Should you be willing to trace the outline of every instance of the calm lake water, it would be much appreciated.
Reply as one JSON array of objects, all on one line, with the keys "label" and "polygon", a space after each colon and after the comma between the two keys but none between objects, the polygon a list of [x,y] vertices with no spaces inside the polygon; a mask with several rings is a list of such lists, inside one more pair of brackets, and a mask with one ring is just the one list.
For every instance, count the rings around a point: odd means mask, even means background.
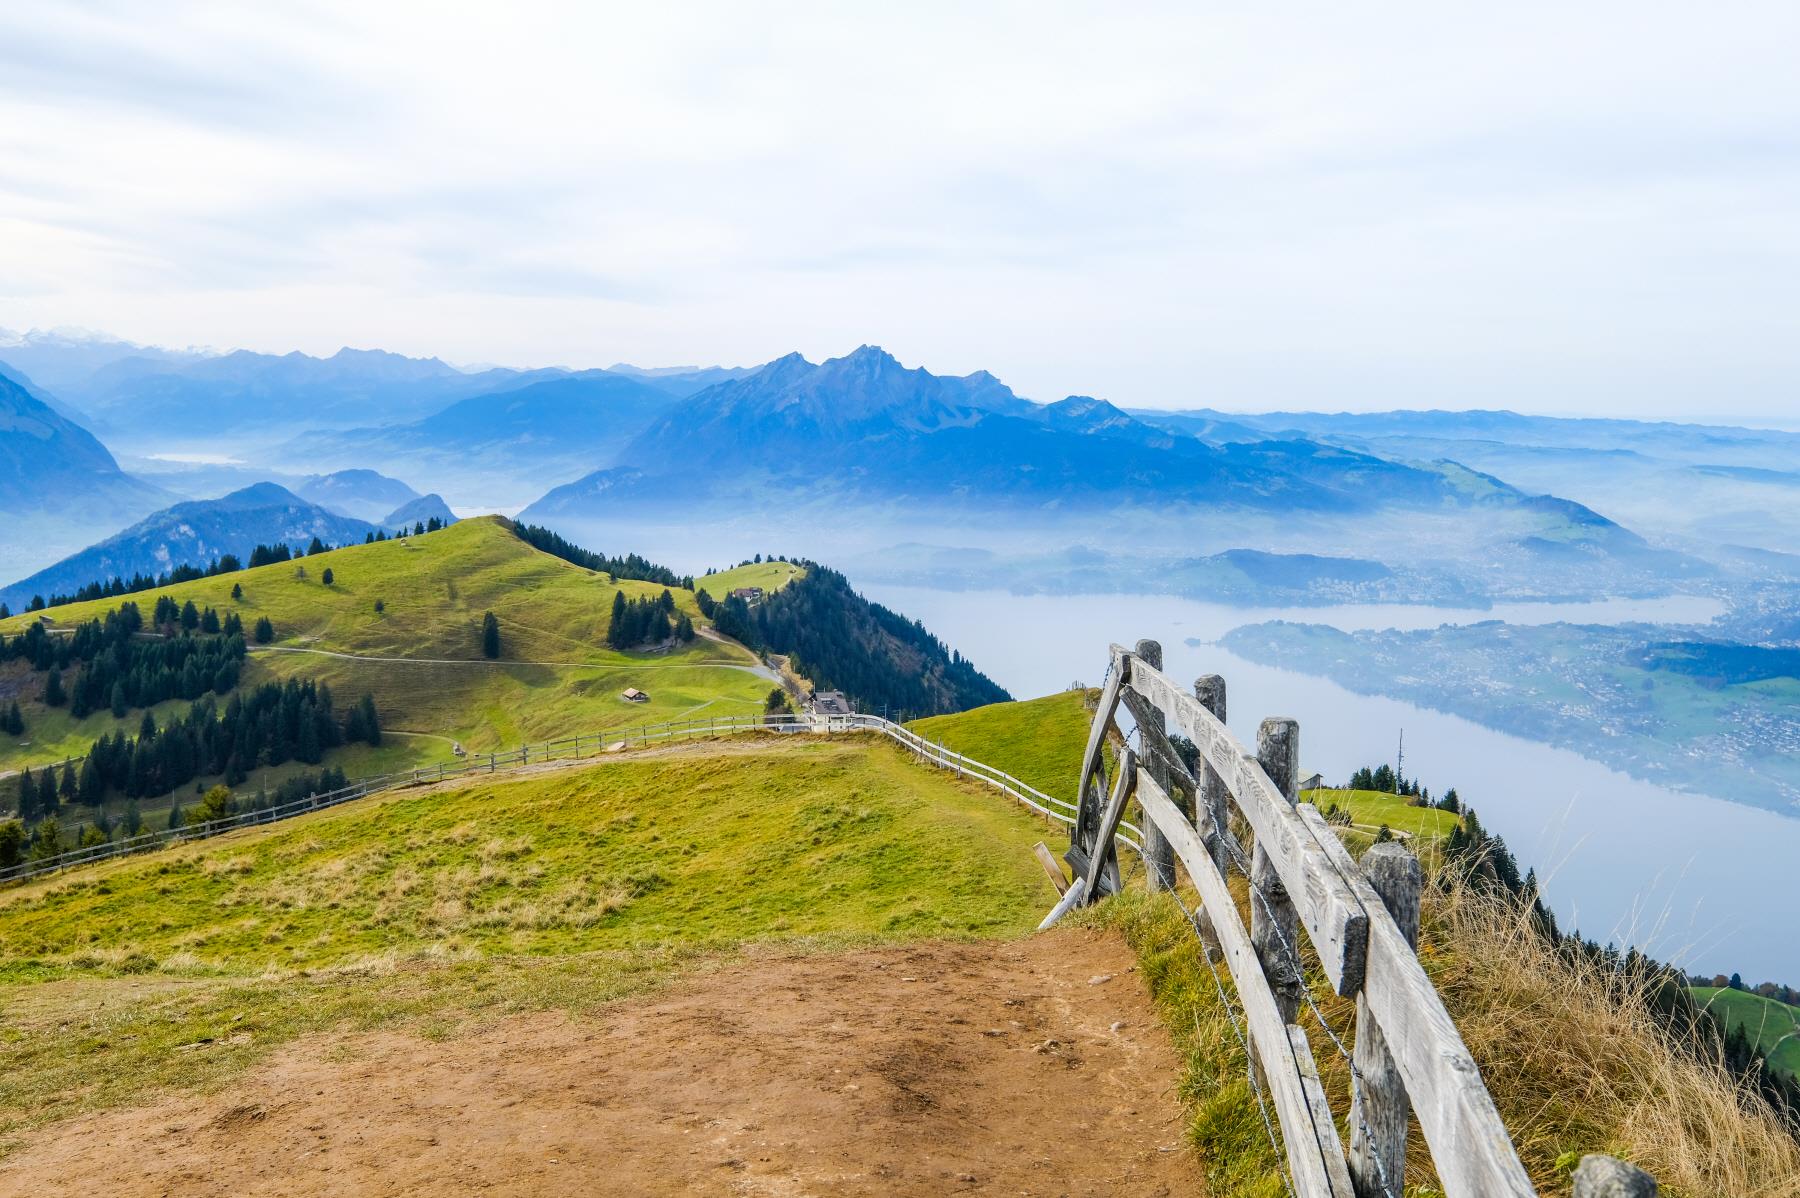
[{"label": "calm lake water", "polygon": [[1520,624],[1554,622],[1705,623],[1722,610],[1716,602],[1698,598],[1506,605],[1482,612],[1399,606],[1279,609],[1236,608],[1163,596],[1032,596],[874,584],[866,595],[923,623],[1020,698],[1062,690],[1075,681],[1097,686],[1104,672],[1108,643],[1153,638],[1163,643],[1167,672],[1180,681],[1215,672],[1227,678],[1231,728],[1249,745],[1263,716],[1282,715],[1301,722],[1302,769],[1339,781],[1360,765],[1392,761],[1401,728],[1405,730],[1406,770],[1438,794],[1454,785],[1525,866],[1535,866],[1562,923],[1602,942],[1629,943],[1694,970],[1790,981],[1800,975],[1800,943],[1787,886],[1800,854],[1800,819],[1644,783],[1574,753],[1521,739],[1401,701],[1357,695],[1323,679],[1255,664],[1210,643],[1234,627],[1274,618],[1328,624],[1347,630],[1432,627],[1497,619]]}]

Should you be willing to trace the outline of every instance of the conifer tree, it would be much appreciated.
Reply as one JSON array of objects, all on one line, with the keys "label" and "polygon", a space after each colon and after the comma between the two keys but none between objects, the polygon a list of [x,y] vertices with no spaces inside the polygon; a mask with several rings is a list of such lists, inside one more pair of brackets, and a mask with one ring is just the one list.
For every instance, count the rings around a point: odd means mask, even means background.
[{"label": "conifer tree", "polygon": [[484,613],[482,628],[482,649],[485,656],[490,659],[497,659],[500,655],[501,647],[499,622],[492,610]]},{"label": "conifer tree", "polygon": [[66,695],[63,684],[60,669],[52,668],[47,675],[42,698],[45,705],[51,707],[61,707],[66,701]]},{"label": "conifer tree", "polygon": [[324,586],[331,587],[334,582],[334,573],[332,569],[328,567],[322,572],[321,581]]},{"label": "conifer tree", "polygon": [[274,632],[272,624],[267,616],[258,618],[254,627],[254,638],[258,644],[269,644],[274,638]]}]

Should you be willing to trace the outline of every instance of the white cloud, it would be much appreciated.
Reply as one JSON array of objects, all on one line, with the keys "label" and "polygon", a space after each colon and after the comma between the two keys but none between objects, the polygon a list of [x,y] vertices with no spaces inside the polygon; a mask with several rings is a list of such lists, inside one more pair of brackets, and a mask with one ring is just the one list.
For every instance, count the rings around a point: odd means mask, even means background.
[{"label": "white cloud", "polygon": [[1507,405],[1529,410],[1782,418],[1800,362],[1800,80],[1789,66],[1800,18],[1794,5],[1166,5],[903,5],[345,5],[254,12],[241,5],[16,6],[0,13],[0,326],[99,326],[139,341],[330,352],[343,343],[517,363],[759,361],[797,347],[816,359],[873,340],[936,370],[988,369],[1042,399],[1082,391],[1133,404],[1342,407]]}]

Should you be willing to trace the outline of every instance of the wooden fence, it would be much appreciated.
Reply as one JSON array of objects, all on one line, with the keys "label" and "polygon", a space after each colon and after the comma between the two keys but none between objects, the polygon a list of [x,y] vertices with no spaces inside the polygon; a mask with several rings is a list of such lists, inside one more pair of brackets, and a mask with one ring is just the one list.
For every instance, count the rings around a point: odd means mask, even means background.
[{"label": "wooden fence", "polygon": [[[1238,999],[1231,1013],[1250,1064],[1251,1084],[1272,1141],[1279,1140],[1288,1190],[1299,1198],[1402,1198],[1408,1126],[1415,1115],[1448,1198],[1522,1198],[1536,1193],[1475,1064],[1416,954],[1422,872],[1419,861],[1398,843],[1378,844],[1358,864],[1314,807],[1298,803],[1299,731],[1294,720],[1264,719],[1252,754],[1226,729],[1226,684],[1217,676],[1202,677],[1189,695],[1162,673],[1160,645],[1141,640],[1133,651],[1114,646],[1082,763],[1069,854],[1076,880],[1043,924],[1119,885],[1115,836],[1133,798],[1144,816],[1141,844],[1148,886],[1175,891],[1177,861],[1201,900],[1188,914],[1214,976],[1223,962]],[[1577,1198],[1639,1198],[1656,1193],[1649,1175],[1610,1157],[1586,1157],[1573,1178]],[[1351,1079],[1346,1146],[1315,1063],[1311,1035],[1317,1033],[1344,1058]],[[1307,979],[1309,958],[1337,994],[1356,1000],[1353,1030],[1336,1028],[1313,999]],[[1234,871],[1246,880],[1251,918],[1246,926],[1229,886]],[[1177,732],[1198,748],[1198,768],[1192,771],[1169,738]],[[1105,784],[1107,741],[1118,747],[1111,786]]]},{"label": "wooden fence", "polygon": [[[342,804],[380,792],[429,785],[560,761],[583,759],[677,740],[752,733],[771,734],[873,732],[897,742],[919,761],[997,789],[1043,817],[1071,826],[1077,817],[1075,803],[1042,793],[1010,774],[949,749],[883,717],[860,714],[821,716],[791,714],[694,719],[581,734],[496,752],[471,754],[455,761],[356,780],[343,788],[311,794],[290,802],[177,829],[162,830],[0,867],[0,882],[19,881],[113,858],[211,837],[237,829],[271,823]],[[1119,841],[1137,851],[1136,827],[1125,822]]]}]

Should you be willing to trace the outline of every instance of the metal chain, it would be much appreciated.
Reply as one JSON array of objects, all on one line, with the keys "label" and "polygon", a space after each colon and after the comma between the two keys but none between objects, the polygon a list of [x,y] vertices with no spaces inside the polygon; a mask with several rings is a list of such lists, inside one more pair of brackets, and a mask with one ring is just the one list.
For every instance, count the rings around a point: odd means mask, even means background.
[{"label": "metal chain", "polygon": [[[1251,895],[1262,904],[1269,926],[1301,981],[1301,994],[1304,1001],[1340,1056],[1349,1068],[1352,1091],[1352,1111],[1361,1108],[1354,1100],[1362,1095],[1361,1087],[1366,1080],[1356,1066],[1352,1055],[1313,997],[1310,986],[1305,984],[1305,970],[1299,952],[1286,936],[1274,914],[1269,897],[1252,877],[1250,863],[1245,860],[1240,847],[1227,841],[1227,852],[1245,878]],[[1381,1190],[1390,1198],[1399,1198],[1387,1174],[1379,1152],[1370,1154],[1374,1162]],[[1377,1138],[1367,1122],[1359,1117],[1358,1123],[1363,1133],[1373,1143]]]}]

